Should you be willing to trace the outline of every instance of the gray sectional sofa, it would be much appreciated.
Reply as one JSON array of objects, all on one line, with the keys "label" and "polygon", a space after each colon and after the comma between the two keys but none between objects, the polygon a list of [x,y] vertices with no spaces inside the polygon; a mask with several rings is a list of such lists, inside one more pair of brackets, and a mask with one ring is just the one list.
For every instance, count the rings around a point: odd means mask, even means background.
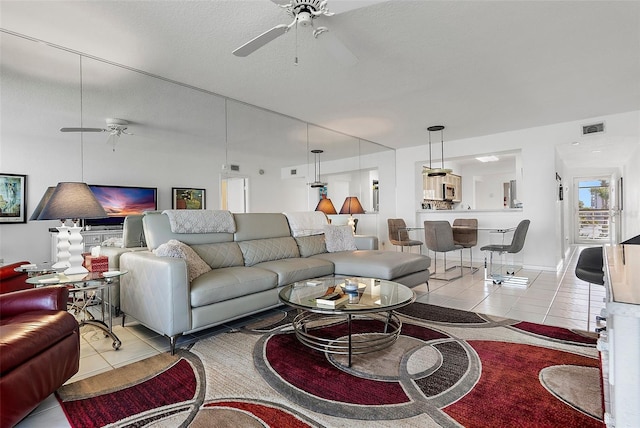
[{"label": "gray sectional sofa", "polygon": [[[143,230],[142,215],[131,215],[124,218],[123,227],[123,241],[121,247],[115,246],[101,246],[100,254],[108,257],[108,265],[110,270],[119,270],[119,264],[120,256],[126,252],[139,251],[144,251],[148,250]],[[116,315],[120,314],[120,287],[117,282],[111,290],[111,304]]]},{"label": "gray sectional sofa", "polygon": [[[122,313],[136,319],[149,328],[169,338],[173,354],[176,340],[180,335],[204,329],[281,305],[278,296],[280,288],[293,282],[318,277],[336,275],[371,277],[393,280],[411,287],[428,282],[430,258],[424,255],[377,250],[377,237],[355,237],[358,250],[327,253],[323,235],[293,237],[287,217],[279,213],[256,213],[232,214],[236,232],[188,233],[172,233],[172,226],[166,213],[147,213],[143,219],[144,232],[149,250],[122,253],[119,260],[120,269],[129,272],[121,278],[120,301]],[[152,251],[171,240],[177,240],[191,247],[212,269],[189,281],[185,258],[159,257]]]}]

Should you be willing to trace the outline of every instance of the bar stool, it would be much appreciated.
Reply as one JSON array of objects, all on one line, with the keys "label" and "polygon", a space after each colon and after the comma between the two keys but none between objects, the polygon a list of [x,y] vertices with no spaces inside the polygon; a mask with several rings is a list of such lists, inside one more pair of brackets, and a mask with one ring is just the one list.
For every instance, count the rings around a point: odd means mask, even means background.
[{"label": "bar stool", "polygon": [[[587,330],[589,330],[590,324],[591,290],[592,283],[593,284],[604,286],[604,272],[603,249],[600,245],[599,247],[592,247],[583,249],[579,256],[575,270],[575,276],[584,281],[589,283],[588,294],[588,321]],[[601,321],[607,318],[605,317],[596,316],[597,321]]]}]

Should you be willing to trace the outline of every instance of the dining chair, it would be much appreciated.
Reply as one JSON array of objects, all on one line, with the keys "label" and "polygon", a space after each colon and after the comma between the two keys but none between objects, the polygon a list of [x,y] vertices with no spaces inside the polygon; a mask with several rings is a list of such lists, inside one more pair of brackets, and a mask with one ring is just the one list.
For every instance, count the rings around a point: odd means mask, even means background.
[{"label": "dining chair", "polygon": [[[507,275],[493,275],[493,254],[497,253],[501,255],[506,253],[513,254],[520,252],[524,246],[527,233],[530,224],[530,220],[526,219],[521,221],[516,228],[512,240],[510,244],[494,244],[481,247],[481,251],[485,251],[485,260],[484,264],[485,274],[485,281],[491,280],[494,284],[527,285],[529,280],[525,277],[517,277],[513,276],[513,272],[507,272]],[[486,252],[490,252],[489,275],[487,272]]]},{"label": "dining chair", "polygon": [[[434,251],[434,275],[430,276],[431,279],[450,281],[457,279],[463,276],[462,259],[462,252],[463,246],[454,242],[452,227],[448,221],[424,221],[425,243],[428,250]],[[437,271],[437,252],[444,253],[444,270],[443,274],[457,267],[455,266],[447,269],[446,264],[446,253],[451,251],[460,251],[460,275],[454,277],[448,278],[444,276],[436,277]]]},{"label": "dining chair", "polygon": [[408,247],[410,252],[412,247],[416,246],[420,249],[423,243],[422,241],[410,239],[404,219],[400,218],[391,218],[387,220],[388,224],[389,241],[395,246],[399,246],[402,252],[404,251],[404,247]]},{"label": "dining chair", "polygon": [[464,248],[468,248],[470,252],[470,265],[465,267],[470,268],[472,274],[479,270],[478,268],[473,266],[473,247],[477,245],[478,237],[478,219],[454,219],[453,224],[453,233],[454,243],[460,245]]}]

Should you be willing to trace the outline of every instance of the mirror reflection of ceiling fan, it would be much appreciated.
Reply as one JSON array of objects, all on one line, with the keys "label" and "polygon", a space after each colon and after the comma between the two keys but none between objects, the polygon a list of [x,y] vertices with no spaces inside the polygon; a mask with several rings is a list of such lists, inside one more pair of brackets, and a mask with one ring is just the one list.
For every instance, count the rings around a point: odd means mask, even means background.
[{"label": "mirror reflection of ceiling fan", "polygon": [[[240,57],[245,57],[279,37],[286,33],[293,28],[297,31],[298,26],[304,28],[311,27],[314,37],[322,42],[328,52],[345,65],[354,65],[358,60],[356,56],[330,32],[328,28],[323,26],[315,27],[313,22],[320,16],[332,17],[336,13],[330,12],[327,6],[327,0],[270,0],[274,3],[286,10],[287,14],[294,19],[289,25],[281,24],[274,27],[259,35],[233,51],[233,54]],[[375,3],[377,1],[364,1],[355,8]],[[297,65],[297,54],[295,61]]]},{"label": "mirror reflection of ceiling fan", "polygon": [[106,121],[107,125],[106,128],[95,128],[73,127],[64,127],[59,130],[62,132],[108,132],[109,136],[107,140],[107,144],[112,146],[115,152],[115,146],[122,134],[131,135],[135,135],[127,130],[129,123],[128,121],[122,119],[112,118],[107,118]]}]

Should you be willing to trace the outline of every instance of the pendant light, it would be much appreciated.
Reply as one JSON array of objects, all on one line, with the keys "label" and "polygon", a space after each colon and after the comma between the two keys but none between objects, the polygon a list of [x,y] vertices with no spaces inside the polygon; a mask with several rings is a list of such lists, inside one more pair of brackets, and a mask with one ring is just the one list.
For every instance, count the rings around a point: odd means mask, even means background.
[{"label": "pendant light", "polygon": [[[442,176],[446,176],[447,174],[452,172],[452,169],[444,169],[444,150],[443,131],[445,127],[441,125],[436,125],[426,128],[429,132],[429,167],[423,166],[423,173],[431,177]],[[431,145],[431,133],[440,131],[441,135],[441,168],[432,168]]]},{"label": "pendant light", "polygon": [[320,177],[320,155],[324,151],[320,149],[314,149],[310,152],[314,154],[314,167],[315,171],[314,182],[310,183],[309,184],[311,188],[321,188],[326,186],[328,184],[325,182],[321,182]]}]

